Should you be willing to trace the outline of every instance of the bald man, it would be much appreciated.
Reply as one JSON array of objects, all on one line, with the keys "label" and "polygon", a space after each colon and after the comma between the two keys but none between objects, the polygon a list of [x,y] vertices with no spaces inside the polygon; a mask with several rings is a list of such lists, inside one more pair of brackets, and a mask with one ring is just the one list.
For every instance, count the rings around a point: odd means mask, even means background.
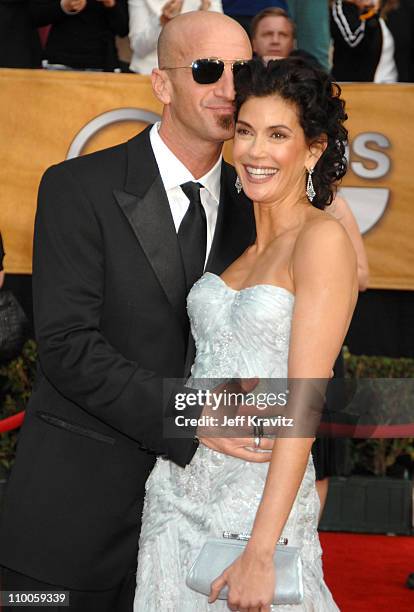
[{"label": "bald man", "polygon": [[[164,28],[159,45],[159,68],[152,73],[154,93],[165,106],[160,125],[151,126],[127,143],[54,166],[45,173],[40,186],[35,232],[33,279],[35,323],[39,350],[38,376],[20,437],[16,462],[8,485],[0,527],[0,560],[3,590],[70,591],[70,609],[79,612],[126,612],[132,610],[140,523],[145,483],[158,454],[166,457],[183,467],[190,462],[197,447],[194,429],[186,439],[163,434],[164,410],[171,414],[171,398],[184,387],[170,379],[187,378],[195,354],[186,313],[186,294],[204,269],[220,274],[253,240],[254,225],[250,202],[235,190],[235,171],[221,159],[222,143],[233,135],[233,68],[236,61],[251,57],[250,43],[243,29],[231,19],[218,13],[196,12],[177,17]],[[242,439],[214,440],[210,443],[221,452],[250,460],[262,461],[264,456],[247,450]],[[220,62],[207,62],[210,57],[223,58]],[[200,406],[187,415],[201,414]]]}]

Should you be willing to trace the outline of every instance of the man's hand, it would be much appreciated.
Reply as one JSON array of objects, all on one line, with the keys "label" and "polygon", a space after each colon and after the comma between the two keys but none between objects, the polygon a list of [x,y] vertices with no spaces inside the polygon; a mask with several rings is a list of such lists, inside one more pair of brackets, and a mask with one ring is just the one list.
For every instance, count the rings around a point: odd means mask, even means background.
[{"label": "man's hand", "polygon": [[[213,450],[249,461],[262,462],[269,460],[266,456],[273,447],[273,439],[280,437],[314,437],[318,429],[325,401],[327,379],[292,379],[288,382],[278,379],[261,381],[260,387],[258,378],[253,379],[233,379],[219,385],[210,391],[204,391],[204,406],[201,414],[198,418],[198,425],[196,435],[202,444]],[[259,439],[260,446],[256,447]]]},{"label": "man's hand", "polygon": [[237,416],[243,409],[243,403],[244,395],[251,392],[257,385],[259,381],[259,378],[246,379],[230,380],[217,386],[210,392],[213,399],[213,403],[205,402],[201,416],[208,423],[213,423],[198,427],[197,432],[198,438],[227,436],[242,437],[248,437],[253,434],[252,427],[245,427],[244,420],[233,424],[229,421]]},{"label": "man's hand", "polygon": [[[236,398],[242,399],[243,395],[250,392],[257,386],[259,379],[253,379],[241,379],[237,381],[229,381],[218,386],[212,391],[216,398],[222,398],[219,405],[212,406],[205,404],[202,415],[208,419],[210,418],[221,425],[204,426],[198,428],[197,433],[200,443],[215,451],[247,461],[261,463],[270,461],[274,440],[261,438],[259,449],[255,449],[252,426],[247,426],[243,420],[233,424],[223,424],[228,420],[235,419],[242,414],[244,407],[242,403],[237,403]],[[240,431],[240,437],[233,436]],[[253,409],[249,406],[248,413]]]},{"label": "man's hand", "polygon": [[260,438],[260,447],[256,451],[254,448],[254,439],[250,438],[225,438],[209,437],[199,439],[200,443],[209,448],[215,451],[247,461],[259,463],[269,462],[271,458],[271,452],[273,448],[274,440],[265,438]]},{"label": "man's hand", "polygon": [[62,9],[65,13],[71,13],[75,14],[81,12],[86,7],[87,1],[88,0],[61,0],[60,4]]},{"label": "man's hand", "polygon": [[211,5],[211,0],[201,0],[200,7],[199,5],[199,10],[209,10],[209,9]]}]

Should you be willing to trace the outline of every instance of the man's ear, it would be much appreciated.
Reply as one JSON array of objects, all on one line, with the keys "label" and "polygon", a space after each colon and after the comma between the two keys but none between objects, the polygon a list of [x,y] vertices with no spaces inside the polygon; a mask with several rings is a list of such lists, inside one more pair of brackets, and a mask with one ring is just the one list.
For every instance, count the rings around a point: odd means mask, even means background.
[{"label": "man's ear", "polygon": [[170,89],[170,82],[166,71],[162,70],[158,68],[153,68],[151,75],[151,79],[153,91],[155,95],[160,102],[165,105],[169,104],[171,100]]},{"label": "man's ear", "polygon": [[315,166],[326,149],[328,145],[328,139],[326,134],[321,134],[321,136],[315,140],[310,144],[306,162],[306,168],[312,168]]}]

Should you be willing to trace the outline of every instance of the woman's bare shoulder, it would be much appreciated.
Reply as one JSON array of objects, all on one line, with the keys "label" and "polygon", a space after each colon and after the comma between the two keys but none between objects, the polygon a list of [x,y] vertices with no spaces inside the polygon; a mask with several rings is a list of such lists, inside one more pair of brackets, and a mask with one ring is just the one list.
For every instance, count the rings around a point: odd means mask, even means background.
[{"label": "woman's bare shoulder", "polygon": [[295,251],[300,253],[309,250],[319,252],[329,249],[335,248],[349,250],[351,253],[354,250],[346,231],[338,220],[322,211],[317,210],[306,220],[297,237],[295,247]]},{"label": "woman's bare shoulder", "polygon": [[292,275],[296,284],[300,282],[318,282],[323,284],[333,274],[337,274],[340,270],[340,274],[352,280],[357,270],[356,254],[348,235],[340,222],[320,210],[320,214],[312,215],[304,224],[297,238],[292,259]]}]

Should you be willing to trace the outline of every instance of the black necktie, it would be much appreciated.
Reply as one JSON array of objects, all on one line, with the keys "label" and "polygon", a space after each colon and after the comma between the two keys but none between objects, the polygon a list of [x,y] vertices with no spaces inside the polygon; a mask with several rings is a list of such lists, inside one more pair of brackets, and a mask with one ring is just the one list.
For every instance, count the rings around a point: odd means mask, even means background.
[{"label": "black necktie", "polygon": [[190,202],[186,213],[179,227],[178,234],[178,238],[181,250],[186,278],[187,292],[191,289],[192,285],[199,279],[203,272],[206,254],[207,225],[205,212],[200,199],[200,190],[202,185],[191,181],[181,185],[181,189],[188,198]]}]

